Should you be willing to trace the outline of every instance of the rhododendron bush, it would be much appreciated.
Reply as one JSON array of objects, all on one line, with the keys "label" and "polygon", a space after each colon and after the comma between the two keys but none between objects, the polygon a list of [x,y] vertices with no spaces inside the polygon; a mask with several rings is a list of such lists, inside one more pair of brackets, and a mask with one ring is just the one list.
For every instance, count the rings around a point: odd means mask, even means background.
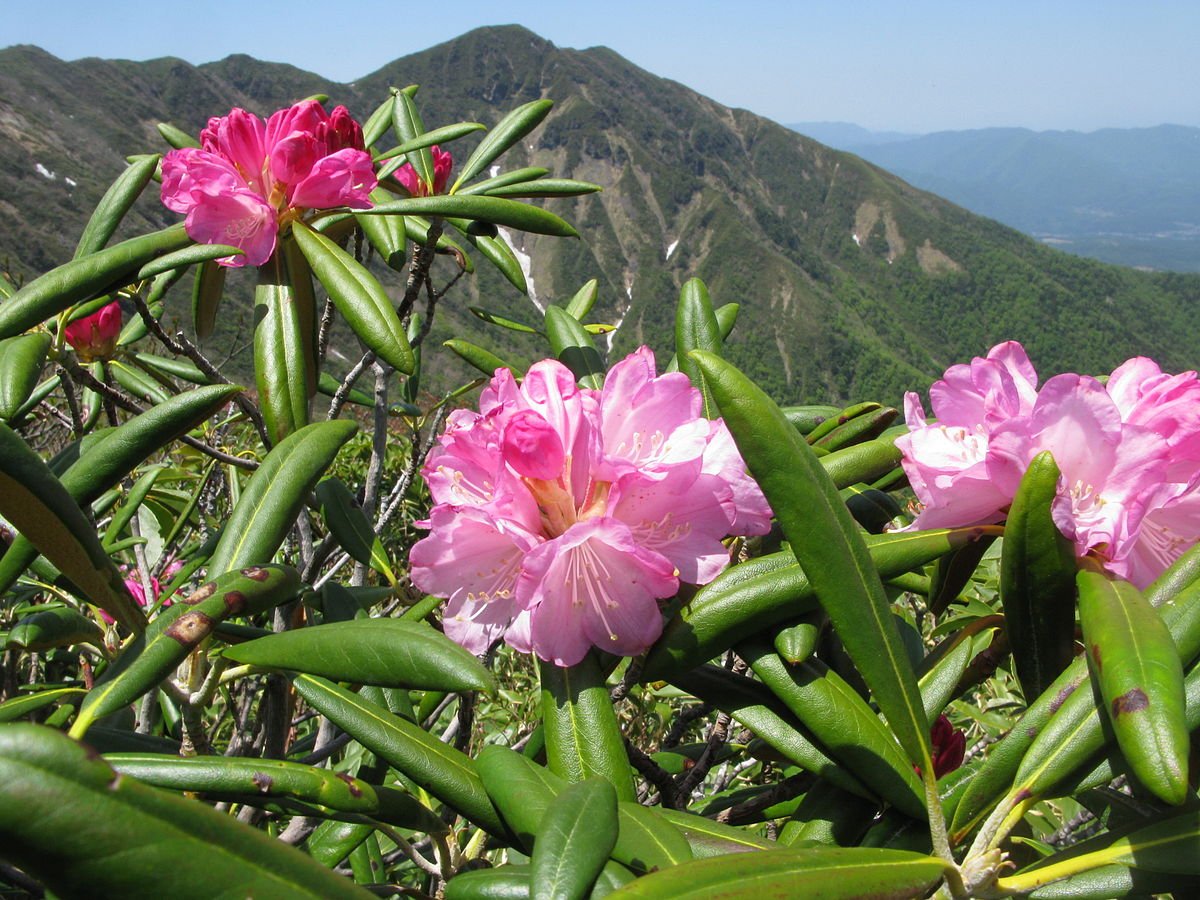
[{"label": "rhododendron bush", "polygon": [[[876,402],[779,408],[732,361],[739,296],[717,307],[698,278],[678,286],[675,345],[606,353],[597,281],[525,311],[533,326],[476,310],[506,340],[428,339],[485,266],[521,300],[529,286],[511,235],[574,236],[571,199],[603,188],[525,166],[552,101],[530,101],[497,121],[424,127],[416,87],[402,88],[362,118],[320,96],[275,111],[215,110],[198,136],[160,125],[173,150],[133,157],[85,224],[74,259],[23,285],[0,279],[0,889],[6,896],[499,897],[1192,897],[1200,887],[1194,735],[1200,707],[1200,380],[1137,356],[1104,373],[1042,373],[1013,341],[916,383],[899,410]],[[253,296],[253,390],[235,383],[216,324]],[[116,229],[142,194],[157,198],[179,223],[117,242]]]}]

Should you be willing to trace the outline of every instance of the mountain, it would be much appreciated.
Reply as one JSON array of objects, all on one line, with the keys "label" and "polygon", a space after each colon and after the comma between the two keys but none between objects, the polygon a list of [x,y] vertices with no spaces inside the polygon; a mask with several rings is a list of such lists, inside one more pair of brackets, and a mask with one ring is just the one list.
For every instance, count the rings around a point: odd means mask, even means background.
[{"label": "mountain", "polygon": [[853,123],[841,122],[802,122],[787,124],[787,127],[833,148],[854,151],[861,147],[912,140],[922,135],[912,133],[889,131],[873,131]]},{"label": "mountain", "polygon": [[[703,277],[717,303],[738,302],[742,307],[729,356],[784,402],[877,398],[897,403],[904,388],[922,388],[948,364],[968,359],[1004,339],[1023,340],[1041,371],[1106,371],[1133,354],[1152,354],[1170,369],[1194,367],[1200,339],[1200,277],[1144,273],[1070,256],[910,185],[851,154],[839,152],[747,111],[726,108],[680,84],[653,76],[605,48],[561,49],[518,26],[482,29],[395,62],[346,86],[292,68],[239,56],[196,67],[178,60],[62,62],[32,47],[0,50],[0,204],[9,204],[0,223],[0,257],[28,276],[68,257],[87,214],[128,154],[162,147],[153,125],[163,119],[195,133],[207,118],[237,105],[262,113],[319,90],[364,117],[394,85],[421,84],[418,103],[429,128],[465,119],[493,125],[506,111],[528,100],[550,96],[557,105],[542,126],[502,159],[508,169],[530,164],[604,185],[603,193],[546,205],[578,226],[584,239],[517,238],[517,250],[529,256],[534,303],[567,300],[587,278],[600,278],[595,321],[622,321],[611,352],[619,355],[646,341],[664,355],[672,346],[674,298],[688,277]],[[479,275],[439,307],[441,337],[455,331],[524,363],[542,348],[480,323],[464,309],[472,303],[517,319],[534,320],[533,306],[479,262]],[[159,225],[175,218],[146,197],[132,226]],[[452,147],[461,160],[473,144],[467,138]]]},{"label": "mountain", "polygon": [[859,155],[918,186],[1072,252],[1116,263],[1182,271],[1200,271],[1200,128],[1164,124],[1153,128],[1100,130],[1088,133],[1001,128],[940,132],[896,141],[891,133],[856,132],[853,125],[820,133],[794,125],[797,130]]}]

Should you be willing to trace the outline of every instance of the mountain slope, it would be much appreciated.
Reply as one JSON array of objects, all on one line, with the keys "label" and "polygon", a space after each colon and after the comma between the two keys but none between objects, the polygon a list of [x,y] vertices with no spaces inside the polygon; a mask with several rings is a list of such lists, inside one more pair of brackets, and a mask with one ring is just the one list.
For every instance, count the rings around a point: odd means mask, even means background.
[{"label": "mountain slope", "polygon": [[[104,160],[159,146],[151,130],[160,117],[195,132],[206,117],[238,104],[262,112],[321,89],[363,116],[383,98],[389,85],[422,84],[417,100],[429,128],[461,119],[492,124],[517,104],[546,95],[557,103],[546,123],[504,158],[504,166],[536,165],[606,186],[602,194],[546,204],[581,228],[581,242],[529,236],[517,248],[530,256],[535,303],[564,300],[588,277],[602,280],[596,319],[623,322],[612,352],[624,352],[643,341],[670,352],[673,302],[681,283],[696,275],[706,280],[716,302],[742,304],[730,356],[785,402],[877,397],[896,402],[904,388],[922,387],[946,365],[984,352],[993,341],[1022,339],[1041,370],[1103,371],[1135,353],[1153,354],[1170,368],[1194,367],[1200,331],[1195,314],[1200,278],[1145,274],[1068,256],[915,188],[850,154],[835,151],[744,110],[729,110],[677,83],[652,76],[607,49],[564,50],[516,26],[480,30],[395,62],[348,85],[330,85],[293,68],[236,57],[196,68],[172,59],[142,64],[37,60],[53,114],[11,91],[14,52],[37,57],[28,47],[0,51],[0,124],[15,115],[50,129],[71,165],[83,164],[72,149],[88,103],[98,117],[118,116],[105,136]],[[462,328],[480,342],[506,341],[462,312],[468,301],[527,321],[537,314],[510,286],[485,273],[440,309],[448,329]],[[72,202],[55,210],[55,229],[71,238],[31,252],[20,238],[0,230],[0,248],[34,270],[67,257],[86,213],[81,181]],[[130,85],[127,97],[111,82],[100,97],[71,101],[72,89],[54,87],[67,79],[94,80],[112,71]],[[47,179],[32,172],[32,151],[24,147],[28,181],[22,214],[34,218]],[[100,158],[89,151],[101,192],[119,165],[101,174]],[[0,132],[0,157],[14,158],[8,130]],[[505,349],[519,357],[536,351],[508,342]],[[463,140],[452,149],[462,160],[472,143]],[[150,208],[146,220],[171,218]]]},{"label": "mountain slope", "polygon": [[1139,129],[1105,129],[1089,133],[1000,128],[935,133],[903,140],[866,141],[847,133],[837,145],[859,155],[913,183],[988,216],[1076,252],[1115,262],[1189,271],[1200,270],[1200,174],[1194,162],[1200,154],[1200,128],[1164,125]]}]

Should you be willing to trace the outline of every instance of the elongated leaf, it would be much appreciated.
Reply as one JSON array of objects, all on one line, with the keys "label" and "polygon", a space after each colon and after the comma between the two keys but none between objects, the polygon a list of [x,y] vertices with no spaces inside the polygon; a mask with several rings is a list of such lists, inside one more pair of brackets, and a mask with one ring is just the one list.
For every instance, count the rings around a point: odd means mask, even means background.
[{"label": "elongated leaf", "polygon": [[139,631],[145,626],[145,618],[125,587],[121,575],[101,545],[93,527],[66,489],[41,460],[8,426],[0,423],[0,514],[14,526],[18,532],[85,593],[88,599],[131,630]]},{"label": "elongated leaf", "polygon": [[[151,259],[181,248],[191,243],[181,223],[161,231],[130,239],[62,265],[29,282],[0,306],[0,339],[8,338],[28,330],[50,317],[74,305],[122,284]],[[510,201],[495,200],[498,204]]]},{"label": "elongated leaf", "polygon": [[254,364],[260,405],[267,430],[273,444],[278,445],[283,439],[309,424],[309,356],[296,297],[287,281],[280,278],[272,266],[260,267],[260,278],[255,290]]},{"label": "elongated leaf", "polygon": [[417,139],[425,133],[424,125],[412,97],[413,92],[401,91],[395,94],[392,112],[393,129],[402,142],[412,144],[413,148],[406,153],[407,160],[413,167],[418,177],[426,186],[427,192],[432,193],[434,184],[434,173],[432,155],[428,145],[424,145]]},{"label": "elongated leaf", "polygon": [[0,342],[0,419],[12,419],[33,394],[41,374],[52,339],[48,332],[19,335]]},{"label": "elongated leaf", "polygon": [[100,647],[103,643],[103,632],[91,619],[68,607],[59,607],[42,611],[23,618],[16,623],[8,634],[6,647],[35,651],[87,642]]},{"label": "elongated leaf", "polygon": [[438,196],[403,199],[362,211],[358,215],[391,214],[422,216],[444,216],[478,220],[500,226],[506,226],[532,233],[563,237],[578,237],[578,232],[561,218],[539,207],[498,197],[470,195]]},{"label": "elongated leaf", "polygon": [[582,900],[587,896],[614,846],[617,838],[617,799],[613,785],[601,778],[592,778],[569,786],[553,801],[543,817],[531,858],[532,896],[535,900]]},{"label": "elongated leaf", "polygon": [[697,364],[689,355],[694,350],[706,350],[719,355],[723,344],[713,308],[706,286],[699,278],[692,278],[682,286],[676,309],[675,333],[676,355],[680,369],[702,393],[704,415],[708,418],[714,418],[718,415],[712,394]]},{"label": "elongated leaf", "polygon": [[[661,637],[648,654],[644,671],[647,680],[667,679],[716,657],[739,641],[818,607],[811,584],[791,553],[785,552],[759,558],[731,568],[697,593],[694,599],[668,622]],[[865,536],[872,562],[883,577],[890,577],[922,565],[980,537],[981,530],[972,528]]]},{"label": "elongated leaf", "polygon": [[777,844],[744,830],[727,825],[702,816],[666,808],[657,811],[660,816],[678,829],[688,843],[695,858],[701,858],[735,852],[744,852],[777,848]]},{"label": "elongated leaf", "polygon": [[117,660],[108,667],[85,699],[71,734],[81,738],[93,721],[120,709],[156,686],[173,671],[199,643],[211,634],[218,623],[230,616],[256,614],[293,598],[299,590],[299,574],[286,566],[261,566],[229,572],[205,584],[181,602],[162,612],[138,638],[125,646]]},{"label": "elongated leaf", "polygon": [[712,389],[714,399],[750,470],[759,483],[830,620],[911,760],[932,772],[929,729],[913,670],[907,659],[880,577],[854,524],[835,487],[809,447],[770,399],[738,370],[709,352],[695,350],[692,355]]},{"label": "elongated leaf", "polygon": [[865,483],[875,487],[878,480],[899,467],[901,456],[891,441],[881,439],[864,442],[840,449],[820,457],[820,463],[836,488],[841,489],[854,484]]},{"label": "elongated leaf", "polygon": [[489,351],[463,340],[457,339],[450,339],[443,344],[472,366],[489,377],[493,375],[497,369],[506,368],[516,373],[516,369]]},{"label": "elongated leaf", "polygon": [[381,541],[352,493],[340,479],[330,478],[322,481],[317,487],[315,493],[324,519],[331,533],[348,553],[357,561],[370,566],[382,574],[394,585],[396,580]]},{"label": "elongated leaf", "polygon": [[1027,697],[1037,697],[1063,671],[1073,658],[1076,564],[1072,544],[1059,532],[1052,519],[1051,508],[1057,493],[1059,470],[1048,450],[1031,460],[1015,496],[1007,518],[1001,558],[1001,596],[1016,672]]},{"label": "elongated leaf", "polygon": [[331,463],[340,449],[358,429],[353,421],[335,420],[310,424],[286,438],[271,451],[243,489],[208,563],[210,578],[237,568],[269,562],[291,528],[308,493]]},{"label": "elongated leaf", "polygon": [[458,178],[450,192],[455,193],[461,185],[469,181],[485,169],[506,150],[530,132],[546,117],[553,105],[552,100],[542,99],[525,104],[507,114],[485,137],[463,165]]},{"label": "elongated leaf", "polygon": [[528,294],[528,284],[520,262],[505,241],[493,236],[472,234],[470,230],[473,223],[465,219],[451,218],[448,221],[463,234],[464,238],[483,254],[485,258],[494,265],[516,290],[523,294]]},{"label": "elongated leaf", "polygon": [[0,703],[0,723],[10,722],[43,708],[61,701],[75,702],[86,694],[85,689],[69,687],[49,689],[19,696]]},{"label": "elongated leaf", "polygon": [[593,278],[584,284],[564,307],[565,311],[574,318],[581,322],[589,313],[593,307],[598,296],[598,279]]},{"label": "elongated leaf", "polygon": [[817,745],[814,737],[790,712],[779,699],[759,682],[733,674],[722,668],[709,665],[670,677],[671,683],[694,696],[726,712],[782,757],[859,796],[872,797],[871,793],[858,779],[836,763]]},{"label": "elongated leaf", "polygon": [[340,681],[383,686],[448,691],[494,690],[494,677],[473,655],[427,625],[394,619],[354,619],[275,634],[229,648],[224,655],[241,663],[305,672]]},{"label": "elongated leaf", "polygon": [[582,385],[598,390],[602,387],[605,373],[605,368],[591,337],[578,321],[559,307],[548,306],[545,315],[546,331],[551,348],[557,359],[569,368]]},{"label": "elongated leaf", "polygon": [[717,896],[731,900],[758,900],[763,897],[816,898],[823,900],[851,900],[864,897],[919,898],[940,881],[947,863],[924,854],[871,848],[807,848],[803,850],[776,850],[700,859],[640,878],[610,896],[617,900],[649,898],[656,900],[702,900]]},{"label": "elongated leaf", "polygon": [[339,311],[362,341],[383,360],[399,371],[410,375],[414,365],[413,355],[403,328],[382,286],[364,267],[327,237],[298,222],[292,229],[297,244]]},{"label": "elongated leaf", "polygon": [[213,260],[201,264],[197,269],[192,291],[192,306],[193,324],[198,338],[204,340],[212,336],[224,289],[226,268],[219,265]]},{"label": "elongated leaf", "polygon": [[572,179],[560,178],[545,178],[534,181],[493,187],[486,191],[487,196],[514,198],[541,198],[581,196],[603,190],[600,185]]},{"label": "elongated leaf", "polygon": [[507,864],[496,868],[461,871],[446,885],[445,900],[527,900],[531,896],[532,874],[530,865]]},{"label": "elongated leaf", "polygon": [[[402,216],[357,216],[356,221],[372,245],[386,264],[397,271],[402,271],[406,260],[407,234]],[[393,196],[386,189],[377,187],[370,195],[373,204],[385,203]]]},{"label": "elongated leaf", "polygon": [[924,797],[920,782],[891,733],[861,697],[838,675],[816,660],[789,667],[774,653],[766,641],[759,639],[739,644],[739,649],[756,674],[789,709],[820,741],[834,759],[844,765],[874,792],[913,818],[925,817]]},{"label": "elongated leaf", "polygon": [[[485,130],[486,126],[480,123],[463,122],[437,128],[417,135],[411,139],[406,140],[377,157],[376,162],[387,161],[420,149],[431,147],[436,144],[446,143],[479,130]],[[390,174],[389,167],[382,167],[377,174],[380,179]]]},{"label": "elongated leaf", "polygon": [[[98,443],[90,445],[61,475],[61,486],[72,500],[81,505],[91,505],[105,492],[114,487],[137,466],[219,410],[242,388],[235,385],[216,385],[197,389],[173,397],[105,433]],[[6,590],[36,558],[34,544],[23,528],[0,561],[0,591]],[[94,530],[89,524],[88,531],[94,539]],[[72,578],[82,589],[86,586]]]},{"label": "elongated leaf", "polygon": [[243,250],[234,246],[218,244],[195,244],[160,256],[143,265],[136,273],[135,280],[140,281],[152,279],[164,274],[186,269],[192,265],[205,263],[213,260],[243,255]]},{"label": "elongated leaf", "polygon": [[631,772],[622,737],[604,679],[594,658],[590,655],[573,667],[561,667],[544,661],[539,664],[542,693],[542,718],[545,729],[548,765],[552,772],[573,783],[597,776],[609,780],[616,790],[618,799],[636,800]]},{"label": "elongated leaf", "polygon": [[1071,854],[1065,859],[1052,857],[1035,866],[999,881],[1000,889],[1023,893],[1057,880],[1098,868],[1115,864],[1187,876],[1200,876],[1200,855],[1195,852],[1200,839],[1200,812],[1191,811],[1137,830],[1127,835],[1104,835],[1073,848]]},{"label": "elongated leaf", "polygon": [[[149,884],[157,894],[183,900],[215,897],[359,898],[372,896],[291,848],[208,807],[141,785],[134,779],[122,777],[93,752],[51,729],[29,725],[10,725],[0,730],[0,835],[7,858],[62,896],[125,897],[144,895]],[[74,825],[63,829],[64,818]]]},{"label": "elongated leaf", "polygon": [[122,220],[153,176],[162,156],[155,154],[138,157],[132,161],[108,189],[97,205],[82,233],[74,254],[76,259],[100,250],[107,244]]},{"label": "elongated leaf", "polygon": [[541,167],[525,167],[500,173],[494,176],[474,183],[469,186],[454,190],[451,192],[459,196],[485,194],[493,188],[536,180],[549,174],[549,170]]},{"label": "elongated leaf", "polygon": [[1182,896],[1200,896],[1200,877],[1193,877],[1142,871],[1119,865],[1098,867],[1064,879],[1052,882],[1029,893],[1030,900],[1121,900],[1128,897],[1140,899],[1174,892]]},{"label": "elongated leaf", "polygon": [[413,724],[320,677],[300,674],[294,681],[295,690],[312,706],[370,750],[420,786],[490,834],[506,840],[507,832],[495,808],[489,799],[474,763],[471,759]]},{"label": "elongated leaf", "polygon": [[177,149],[196,148],[200,146],[199,142],[193,137],[172,124],[159,122],[156,127],[159,133],[168,144]]},{"label": "elongated leaf", "polygon": [[1185,699],[1182,668],[1172,636],[1156,611],[1131,584],[1113,580],[1101,571],[1079,571],[1080,617],[1092,675],[1099,685],[1106,711],[1122,752],[1140,782],[1163,801],[1178,806],[1188,795],[1188,766],[1189,738],[1185,718]]}]

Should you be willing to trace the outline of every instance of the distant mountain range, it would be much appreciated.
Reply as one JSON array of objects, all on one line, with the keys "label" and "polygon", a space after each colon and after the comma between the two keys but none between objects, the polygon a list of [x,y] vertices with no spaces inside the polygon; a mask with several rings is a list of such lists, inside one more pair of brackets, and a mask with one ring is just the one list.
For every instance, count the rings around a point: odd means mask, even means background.
[{"label": "distant mountain range", "polygon": [[846,123],[797,123],[789,127],[824,143],[854,153],[916,185],[1071,252],[1111,262],[1174,271],[1200,271],[1200,128],[1171,125],[1134,129],[1104,129],[1088,133],[1001,128],[908,135],[895,132],[874,132]]},{"label": "distant mountain range", "polygon": [[[924,387],[949,364],[969,359],[1005,338],[1024,341],[1040,371],[1106,371],[1133,354],[1151,354],[1173,369],[1195,367],[1200,343],[1200,276],[1144,273],[1064,254],[902,181],[856,156],[830,148],[744,110],[729,109],[677,83],[648,74],[608,49],[564,50],[519,26],[482,29],[405,58],[344,86],[295,68],[238,56],[196,67],[175,58],[136,62],[90,59],[67,63],[31,46],[0,50],[0,260],[27,277],[69,258],[87,214],[130,154],[163,148],[154,123],[167,120],[191,133],[235,105],[264,113],[319,91],[363,117],[386,96],[389,85],[421,84],[417,100],[429,128],[464,119],[493,125],[507,111],[529,100],[550,96],[556,106],[544,124],[503,159],[505,168],[532,165],[604,185],[603,193],[546,205],[579,227],[583,240],[518,236],[516,250],[530,258],[530,297],[521,296],[477,258],[477,274],[439,308],[441,338],[455,332],[525,363],[545,347],[482,323],[465,310],[472,303],[516,319],[537,320],[536,306],[567,299],[590,277],[601,280],[595,321],[624,322],[610,351],[617,355],[649,342],[663,359],[672,348],[674,302],[681,285],[693,275],[705,279],[716,302],[742,305],[729,356],[783,402],[815,402],[873,398],[898,403],[903,390]],[[158,227],[177,218],[147,197],[128,227]],[[188,307],[186,282],[167,310],[185,320]],[[222,335],[219,349],[245,342],[244,335]],[[466,139],[451,146],[460,161],[473,144]],[[353,341],[335,348],[346,358],[358,355]],[[234,273],[230,285],[249,284],[250,273]]]}]

